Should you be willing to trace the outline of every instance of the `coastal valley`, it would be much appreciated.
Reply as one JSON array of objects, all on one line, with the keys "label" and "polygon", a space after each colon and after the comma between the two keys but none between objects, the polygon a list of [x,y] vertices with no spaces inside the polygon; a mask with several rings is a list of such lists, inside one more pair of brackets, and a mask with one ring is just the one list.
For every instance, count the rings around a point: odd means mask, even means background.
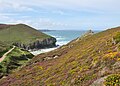
[{"label": "coastal valley", "polygon": [[16,70],[18,70],[34,57],[35,56],[28,51],[30,51],[46,48],[54,47],[56,46],[55,42],[56,44],[56,40],[55,38],[41,32],[36,30],[33,28],[27,25],[23,24],[12,25],[4,24],[0,24],[0,78],[1,78],[8,75],[9,74],[15,71]]},{"label": "coastal valley", "polygon": [[[20,46],[16,44],[18,44],[17,40],[10,41],[12,40],[6,41],[5,39],[3,40],[7,43],[14,44],[12,45],[16,46],[13,51],[13,52],[9,53],[8,57],[4,60],[2,65],[1,66],[3,67],[4,61],[8,63],[8,60],[11,64],[3,68],[5,71],[6,68],[8,73],[11,70],[7,70],[16,67],[15,64],[20,65],[23,63],[26,63],[22,66],[18,68],[20,69],[15,70],[0,80],[0,86],[119,86],[120,84],[120,27],[115,27],[117,28],[111,28],[104,31],[98,33],[94,33],[91,31],[82,36],[77,38],[73,40],[67,44],[62,46],[57,49],[50,52],[44,53],[33,57],[27,50],[30,49],[39,48],[36,45],[28,46],[21,47],[21,45],[27,44],[32,45],[27,41],[22,39],[20,42],[21,42]],[[1,49],[2,47],[4,53],[8,46],[2,44]],[[51,42],[48,42],[53,44],[51,45],[55,45],[55,41]],[[34,44],[35,40],[32,40],[33,44]],[[13,47],[9,46],[8,49]],[[22,58],[20,55],[18,54],[22,54]],[[46,37],[49,38],[49,36]],[[37,38],[38,40],[38,35]],[[21,41],[23,40],[24,42]],[[30,42],[31,44],[31,39]],[[15,41],[14,43],[12,42]],[[27,58],[27,63],[26,61]]]}]

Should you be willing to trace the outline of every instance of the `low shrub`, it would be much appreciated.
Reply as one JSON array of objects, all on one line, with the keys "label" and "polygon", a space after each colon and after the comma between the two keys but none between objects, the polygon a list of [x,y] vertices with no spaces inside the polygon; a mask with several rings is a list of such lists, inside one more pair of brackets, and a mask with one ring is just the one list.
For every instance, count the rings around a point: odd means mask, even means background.
[{"label": "low shrub", "polygon": [[120,86],[120,74],[113,74],[109,76],[105,79],[104,85],[107,86]]}]

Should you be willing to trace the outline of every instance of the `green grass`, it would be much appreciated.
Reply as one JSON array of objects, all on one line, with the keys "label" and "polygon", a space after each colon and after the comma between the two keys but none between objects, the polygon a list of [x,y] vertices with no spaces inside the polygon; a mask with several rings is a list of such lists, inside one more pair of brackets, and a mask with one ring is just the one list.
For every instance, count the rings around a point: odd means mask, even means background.
[{"label": "green grass", "polygon": [[15,69],[23,65],[31,59],[32,59],[33,55],[28,52],[29,51],[23,50],[21,49],[16,47],[12,52],[8,54],[4,60],[0,63],[0,75],[3,76],[10,73]]},{"label": "green grass", "polygon": [[17,42],[21,43],[28,44],[37,40],[41,40],[52,37],[36,30],[33,28],[23,24],[18,24],[16,25],[9,25],[9,27],[5,27],[4,29],[0,29],[0,40],[7,43],[12,43],[10,44]]},{"label": "green grass", "polygon": [[11,47],[7,44],[0,41],[0,59],[4,53],[8,51]]}]

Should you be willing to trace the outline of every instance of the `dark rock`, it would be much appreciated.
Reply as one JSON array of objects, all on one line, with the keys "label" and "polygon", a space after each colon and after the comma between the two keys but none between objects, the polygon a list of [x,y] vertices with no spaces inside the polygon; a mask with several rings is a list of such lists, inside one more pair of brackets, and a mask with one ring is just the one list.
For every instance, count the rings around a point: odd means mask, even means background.
[{"label": "dark rock", "polygon": [[49,48],[56,47],[56,39],[52,37],[51,38],[47,38],[43,40],[36,40],[35,42],[31,43],[28,44],[28,45],[21,43],[17,42],[12,44],[18,47],[22,48],[26,50],[35,50],[40,49]]}]

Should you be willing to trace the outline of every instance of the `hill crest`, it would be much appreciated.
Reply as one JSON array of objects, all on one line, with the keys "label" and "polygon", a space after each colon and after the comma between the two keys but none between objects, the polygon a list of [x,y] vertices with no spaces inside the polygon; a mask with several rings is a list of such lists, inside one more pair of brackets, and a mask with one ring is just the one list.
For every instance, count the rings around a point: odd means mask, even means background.
[{"label": "hill crest", "polygon": [[56,40],[55,38],[50,36],[50,35],[45,34],[29,26],[24,24],[20,24],[12,25],[1,24],[0,27],[1,28],[0,33],[0,41],[2,41],[8,43],[12,45],[13,44],[19,47],[23,48],[27,50],[32,49],[37,49],[49,47],[55,47]]}]

